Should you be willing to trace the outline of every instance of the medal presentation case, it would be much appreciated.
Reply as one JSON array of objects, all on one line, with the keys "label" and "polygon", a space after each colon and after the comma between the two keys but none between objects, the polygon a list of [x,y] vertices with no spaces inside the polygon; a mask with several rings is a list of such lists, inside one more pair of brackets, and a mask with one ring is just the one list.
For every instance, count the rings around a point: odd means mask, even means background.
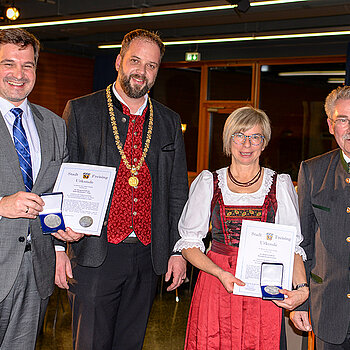
[{"label": "medal presentation case", "polygon": [[284,268],[282,263],[271,263],[263,262],[261,265],[260,283],[262,295],[262,299],[267,300],[284,300],[284,294],[280,293],[279,290],[282,289],[283,273],[283,268]]},{"label": "medal presentation case", "polygon": [[39,213],[40,220],[43,234],[49,234],[55,232],[59,230],[65,230],[65,226],[62,214],[63,192],[55,192],[53,193],[44,193],[40,195],[45,203],[43,211]]}]

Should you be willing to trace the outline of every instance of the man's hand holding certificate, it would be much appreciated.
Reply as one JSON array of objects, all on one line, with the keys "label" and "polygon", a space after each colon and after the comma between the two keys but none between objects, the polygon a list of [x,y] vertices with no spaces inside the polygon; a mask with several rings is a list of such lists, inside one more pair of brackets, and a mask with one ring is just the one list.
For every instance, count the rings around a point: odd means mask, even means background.
[{"label": "man's hand holding certificate", "polygon": [[257,297],[263,297],[267,299],[280,299],[284,297],[279,292],[280,287],[291,290],[296,236],[296,227],[262,222],[243,220],[240,241],[235,277],[245,282],[245,286],[240,286],[235,284],[233,294]]},{"label": "man's hand holding certificate", "polygon": [[62,211],[65,225],[74,231],[91,235],[95,235],[99,236],[101,231],[110,196],[114,181],[115,173],[115,168],[85,164],[71,163],[63,163],[54,187],[54,192],[63,192],[63,204]]}]

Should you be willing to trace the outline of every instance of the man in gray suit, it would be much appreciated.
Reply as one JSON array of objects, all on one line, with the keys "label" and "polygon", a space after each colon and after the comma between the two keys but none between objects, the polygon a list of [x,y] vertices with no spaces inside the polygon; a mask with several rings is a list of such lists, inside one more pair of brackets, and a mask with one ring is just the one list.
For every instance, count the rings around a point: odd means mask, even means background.
[{"label": "man in gray suit", "polygon": [[298,181],[298,191],[302,232],[304,239],[301,245],[307,253],[306,270],[310,286],[310,296],[308,302],[299,307],[298,311],[293,312],[291,317],[296,327],[304,331],[311,331],[308,315],[308,308],[310,312],[312,328],[316,336],[316,342],[317,350],[323,350],[350,349],[350,259],[350,93],[350,85],[333,90],[326,99],[325,106],[329,130],[334,136],[339,148],[327,153],[301,163]]},{"label": "man in gray suit", "polygon": [[[68,145],[71,161],[117,167],[117,172],[114,189],[100,237],[85,237],[79,242],[69,245],[69,253],[72,263],[74,279],[69,282],[69,293],[73,314],[73,342],[75,350],[108,349],[135,350],[142,348],[148,317],[155,295],[158,275],[165,274],[165,280],[173,280],[167,290],[176,289],[185,279],[186,263],[182,257],[171,252],[179,236],[177,225],[188,194],[186,159],[179,115],[148,96],[148,92],[154,84],[165,46],[155,33],[140,29],[130,32],[125,36],[115,64],[118,74],[116,82],[105,89],[68,102],[64,114],[68,122]],[[57,285],[67,289],[66,272],[72,277],[71,263],[63,251],[57,261]]]},{"label": "man in gray suit", "polygon": [[[43,208],[44,203],[38,194],[51,191],[58,173],[61,163],[67,159],[65,122],[52,112],[40,106],[32,104],[26,99],[35,85],[36,69],[40,44],[33,35],[21,29],[0,30],[0,208],[0,350],[27,350],[34,349],[39,324],[44,315],[48,299],[54,288],[55,261],[54,238],[50,235],[43,235],[38,215]],[[57,238],[70,240],[82,237],[68,229],[54,234]]]}]

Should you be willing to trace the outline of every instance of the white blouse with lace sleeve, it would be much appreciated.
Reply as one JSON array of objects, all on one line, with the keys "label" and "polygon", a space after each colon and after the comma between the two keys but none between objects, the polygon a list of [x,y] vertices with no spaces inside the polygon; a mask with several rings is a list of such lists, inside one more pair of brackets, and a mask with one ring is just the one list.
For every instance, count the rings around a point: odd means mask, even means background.
[{"label": "white blouse with lace sleeve", "polygon": [[[200,249],[203,253],[205,249],[203,241],[208,232],[211,213],[210,212],[211,202],[213,194],[213,177],[211,172],[204,169],[196,178],[193,182],[190,189],[189,198],[183,210],[178,226],[181,238],[174,247],[174,251],[180,251],[184,249],[196,247]],[[303,238],[301,233],[299,217],[297,196],[293,184],[289,175],[285,174],[277,175],[276,196],[278,207],[275,220],[275,223],[280,224],[296,226],[297,230],[297,235],[295,252],[302,256],[303,260],[306,260],[306,255],[300,244]],[[271,169],[264,168],[263,182],[259,190],[253,193],[235,193],[229,190],[227,183],[227,168],[222,168],[217,171],[218,175],[219,185],[222,193],[224,204],[229,205],[262,205],[271,187],[274,173]]]}]

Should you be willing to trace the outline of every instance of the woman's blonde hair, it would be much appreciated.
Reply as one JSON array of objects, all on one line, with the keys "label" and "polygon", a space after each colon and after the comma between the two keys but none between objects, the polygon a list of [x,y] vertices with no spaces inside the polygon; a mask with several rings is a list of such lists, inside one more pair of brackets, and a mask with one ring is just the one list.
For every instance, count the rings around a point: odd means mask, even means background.
[{"label": "woman's blonde hair", "polygon": [[263,137],[264,135],[263,145],[264,149],[266,147],[271,137],[271,128],[270,121],[268,117],[265,112],[259,109],[249,106],[245,106],[237,109],[230,114],[225,123],[223,133],[223,151],[227,156],[231,156],[231,140],[234,133],[240,132],[244,132],[252,128],[257,125],[261,126],[262,132]]}]

